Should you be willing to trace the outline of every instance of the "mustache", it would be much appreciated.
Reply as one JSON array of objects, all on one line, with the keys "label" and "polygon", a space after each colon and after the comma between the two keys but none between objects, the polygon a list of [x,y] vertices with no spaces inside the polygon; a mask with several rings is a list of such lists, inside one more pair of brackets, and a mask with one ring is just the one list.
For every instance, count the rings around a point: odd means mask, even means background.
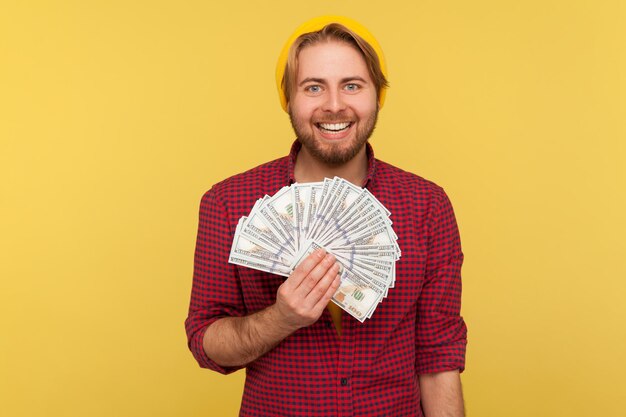
[{"label": "mustache", "polygon": [[322,118],[314,120],[314,123],[326,123],[347,122],[352,122],[353,118],[348,116],[347,114],[337,114],[333,115],[330,115],[327,117]]}]

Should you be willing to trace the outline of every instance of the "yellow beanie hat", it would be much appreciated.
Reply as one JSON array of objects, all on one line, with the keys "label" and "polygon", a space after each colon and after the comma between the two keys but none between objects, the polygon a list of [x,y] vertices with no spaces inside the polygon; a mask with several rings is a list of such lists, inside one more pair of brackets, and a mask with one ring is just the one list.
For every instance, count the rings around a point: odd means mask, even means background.
[{"label": "yellow beanie hat", "polygon": [[[279,56],[276,68],[276,83],[282,108],[287,112],[287,100],[282,85],[286,65],[290,48],[297,38],[303,34],[319,31],[329,24],[334,23],[339,23],[356,33],[368,43],[372,46],[378,57],[383,75],[387,78],[387,71],[384,56],[381,47],[371,33],[361,24],[351,19],[341,16],[327,15],[314,18],[306,22],[296,29],[286,42]],[[383,88],[379,93],[379,108],[382,108],[385,98],[385,89]]]}]

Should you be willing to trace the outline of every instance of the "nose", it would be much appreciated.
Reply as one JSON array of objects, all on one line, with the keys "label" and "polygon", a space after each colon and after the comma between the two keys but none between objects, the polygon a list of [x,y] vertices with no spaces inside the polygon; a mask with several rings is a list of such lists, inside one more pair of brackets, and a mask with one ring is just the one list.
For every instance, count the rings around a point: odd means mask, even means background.
[{"label": "nose", "polygon": [[325,100],[322,107],[322,110],[335,113],[345,110],[346,104],[340,90],[334,89],[329,89],[326,95]]}]

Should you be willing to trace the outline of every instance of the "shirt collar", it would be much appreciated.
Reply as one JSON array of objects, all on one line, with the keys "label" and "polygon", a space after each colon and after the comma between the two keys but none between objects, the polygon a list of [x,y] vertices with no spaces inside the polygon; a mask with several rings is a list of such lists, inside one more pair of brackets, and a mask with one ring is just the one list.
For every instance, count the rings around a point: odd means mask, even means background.
[{"label": "shirt collar", "polygon": [[[288,158],[288,177],[289,185],[296,182],[294,173],[295,165],[298,153],[301,148],[301,143],[297,140],[295,140],[292,145]],[[369,183],[373,180],[375,174],[376,168],[376,160],[374,156],[374,152],[372,147],[369,142],[366,142],[366,152],[368,160],[367,176],[362,187],[367,187]]]}]

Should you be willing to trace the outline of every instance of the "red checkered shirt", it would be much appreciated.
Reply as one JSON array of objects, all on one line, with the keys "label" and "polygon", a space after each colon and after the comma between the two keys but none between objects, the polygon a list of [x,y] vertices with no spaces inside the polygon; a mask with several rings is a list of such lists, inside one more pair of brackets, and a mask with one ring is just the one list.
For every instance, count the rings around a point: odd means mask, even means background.
[{"label": "red checkered shirt", "polygon": [[[460,314],[462,254],[457,226],[452,207],[443,189],[431,182],[374,158],[372,147],[367,144],[368,176],[364,184],[390,212],[402,255],[396,266],[396,284],[375,311],[372,318],[360,323],[348,314],[342,314],[342,336],[338,336],[327,309],[316,323],[293,333],[272,350],[246,366],[246,379],[240,412],[240,416],[422,416],[418,375],[464,368],[467,329]],[[240,368],[219,366],[204,353],[202,340],[206,327],[221,317],[247,315],[272,305],[283,277],[227,263],[237,221],[249,213],[256,200],[294,182],[294,164],[301,144],[295,142],[289,155],[229,178],[215,185],[202,197],[195,257],[193,284],[188,318],[185,323],[189,347],[200,366],[226,374]]]}]

